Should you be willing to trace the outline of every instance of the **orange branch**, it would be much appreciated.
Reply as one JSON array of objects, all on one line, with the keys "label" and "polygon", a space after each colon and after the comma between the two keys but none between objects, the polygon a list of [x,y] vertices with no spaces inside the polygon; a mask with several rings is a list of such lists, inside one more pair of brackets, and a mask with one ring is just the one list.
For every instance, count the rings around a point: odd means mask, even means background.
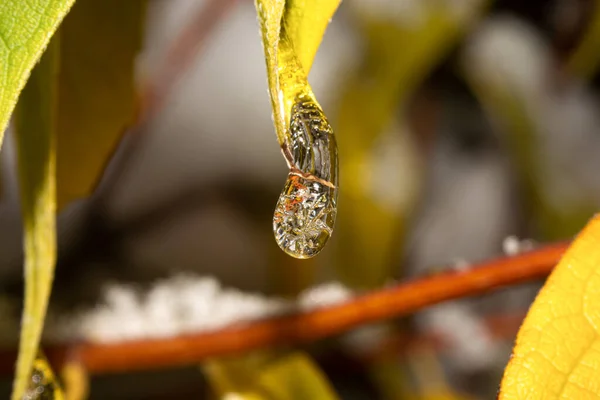
[{"label": "orange branch", "polygon": [[[482,294],[492,290],[545,277],[559,260],[567,248],[569,243],[557,243],[514,256],[484,262],[464,271],[452,271],[425,277],[402,283],[396,286],[361,296],[343,304],[311,311],[251,322],[228,327],[218,331],[163,339],[143,340],[112,344],[94,344],[88,343],[47,349],[48,359],[61,366],[68,351],[70,355],[75,354],[80,361],[91,373],[100,374],[155,368],[197,363],[205,358],[244,352],[259,348],[308,342],[338,334],[370,323],[411,314],[424,308],[444,301]],[[0,357],[4,362],[11,357]]]}]

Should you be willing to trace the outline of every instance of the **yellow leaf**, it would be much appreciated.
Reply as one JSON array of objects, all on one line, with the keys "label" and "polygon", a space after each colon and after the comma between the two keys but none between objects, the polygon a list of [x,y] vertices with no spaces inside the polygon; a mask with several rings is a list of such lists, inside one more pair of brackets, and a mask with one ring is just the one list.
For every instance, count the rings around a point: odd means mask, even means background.
[{"label": "yellow leaf", "polygon": [[64,386],[64,396],[66,400],[83,400],[88,398],[89,396],[90,376],[84,365],[76,358],[67,361],[61,370],[61,375]]},{"label": "yellow leaf", "polygon": [[57,155],[57,201],[60,208],[71,201],[87,196],[95,187],[122,134],[135,121],[137,109],[136,89],[134,79],[134,61],[141,44],[142,28],[147,0],[78,0],[61,26],[61,70],[59,84]]},{"label": "yellow leaf", "polygon": [[246,400],[334,400],[339,399],[326,379],[309,357],[301,353],[295,353],[277,356],[263,352],[237,357],[225,358],[208,362],[204,364],[203,368],[214,390],[220,398]]},{"label": "yellow leaf", "polygon": [[273,224],[276,241],[282,250],[294,257],[303,259],[312,257],[320,252],[332,234],[337,210],[337,192],[338,180],[337,147],[332,129],[307,81],[307,75],[329,19],[339,4],[339,0],[255,0],[259,20],[267,68],[268,83],[277,138],[289,168],[290,173],[276,207]]},{"label": "yellow leaf", "polygon": [[273,363],[260,374],[259,384],[273,394],[272,399],[299,400],[307,399],[320,400],[330,400],[337,399],[337,396],[328,382],[310,358],[301,354],[298,353],[285,356]]},{"label": "yellow leaf", "polygon": [[30,378],[30,373],[37,353],[53,279],[56,256],[55,209],[55,129],[57,85],[59,39],[55,37],[33,72],[20,98],[15,114],[15,125],[18,154],[18,169],[20,185],[21,206],[24,228],[25,276],[25,298],[21,329],[18,361],[12,400],[21,400]]},{"label": "yellow leaf", "polygon": [[547,240],[561,240],[576,233],[585,222],[594,214],[596,207],[593,200],[585,197],[571,199],[571,204],[558,204],[550,198],[547,183],[548,172],[544,166],[542,148],[540,139],[543,135],[538,131],[539,127],[531,112],[531,101],[514,89],[508,79],[494,76],[495,82],[488,77],[478,75],[476,70],[469,70],[469,65],[465,62],[463,66],[465,70],[465,79],[470,85],[473,92],[489,113],[498,118],[503,124],[506,131],[506,142],[514,160],[514,164],[519,175],[523,194],[528,203],[526,205],[536,224],[536,234]]},{"label": "yellow leaf", "polygon": [[3,134],[18,97],[26,82],[32,69],[47,45],[52,35],[75,0],[39,0],[35,1],[13,0],[1,0],[0,5],[0,143],[2,142]]},{"label": "yellow leaf", "polygon": [[571,400],[600,399],[600,216],[595,216],[581,232],[552,273],[532,305],[518,334],[513,354],[504,374],[499,398],[504,400],[567,399]]}]

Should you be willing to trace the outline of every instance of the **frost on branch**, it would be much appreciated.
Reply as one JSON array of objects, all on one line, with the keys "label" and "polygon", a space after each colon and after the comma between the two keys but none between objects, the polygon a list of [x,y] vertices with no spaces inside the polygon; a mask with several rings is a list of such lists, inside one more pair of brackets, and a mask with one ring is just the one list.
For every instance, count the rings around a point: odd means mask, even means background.
[{"label": "frost on branch", "polygon": [[190,275],[175,275],[177,276],[158,281],[145,293],[140,293],[133,287],[122,284],[113,284],[106,287],[102,301],[96,307],[69,315],[50,316],[45,337],[50,341],[82,340],[92,342],[118,342],[146,338],[164,338],[184,334],[214,331],[232,325],[298,311],[305,311],[346,301],[352,297],[351,291],[338,283],[329,283],[316,286],[301,293],[295,301],[291,301],[222,287],[215,278]]}]

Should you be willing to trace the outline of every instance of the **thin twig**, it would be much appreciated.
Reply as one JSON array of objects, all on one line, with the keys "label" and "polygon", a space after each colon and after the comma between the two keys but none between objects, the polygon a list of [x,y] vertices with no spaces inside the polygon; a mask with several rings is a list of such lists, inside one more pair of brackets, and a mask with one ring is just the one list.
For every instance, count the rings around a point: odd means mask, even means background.
[{"label": "thin twig", "polygon": [[[503,287],[542,278],[549,274],[570,244],[563,242],[545,246],[532,251],[481,263],[465,271],[452,271],[421,278],[358,297],[344,304],[296,314],[262,320],[230,327],[217,331],[157,340],[143,340],[114,344],[94,344],[88,343],[47,349],[47,354],[51,362],[62,365],[67,347],[71,352],[75,348],[82,363],[92,374],[113,373],[198,363],[205,358],[238,353],[260,348],[309,342],[341,333],[370,323],[411,314],[424,308],[448,300],[478,295]],[[12,367],[12,358],[0,356],[0,370],[5,370],[7,360],[9,371]]]}]

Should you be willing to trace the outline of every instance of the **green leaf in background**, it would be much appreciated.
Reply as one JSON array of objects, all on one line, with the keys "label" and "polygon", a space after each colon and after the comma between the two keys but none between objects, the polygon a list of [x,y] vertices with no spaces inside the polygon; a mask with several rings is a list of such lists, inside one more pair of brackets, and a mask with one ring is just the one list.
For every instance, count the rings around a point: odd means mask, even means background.
[{"label": "green leaf in background", "polygon": [[16,104],[19,95],[25,84],[32,69],[47,45],[52,35],[75,0],[37,0],[33,1],[17,0],[1,0],[0,5],[0,144],[9,119]]},{"label": "green leaf in background", "polygon": [[471,76],[471,88],[481,102],[493,116],[499,118],[507,132],[507,143],[515,164],[520,179],[520,183],[528,213],[533,216],[537,236],[549,241],[565,239],[577,233],[585,223],[596,211],[595,205],[586,199],[581,199],[567,207],[562,203],[559,207],[549,199],[545,185],[545,173],[542,167],[539,140],[539,135],[536,124],[528,110],[526,102],[522,97],[505,89],[510,86],[507,84],[501,88],[476,82]]},{"label": "green leaf in background", "polygon": [[59,84],[57,131],[57,199],[59,209],[71,201],[87,196],[92,192],[101,176],[107,162],[117,145],[125,129],[135,121],[138,104],[134,76],[134,61],[141,46],[143,25],[147,0],[78,0],[60,28],[61,36],[61,70]]},{"label": "green leaf in background", "polygon": [[276,355],[261,352],[238,357],[233,357],[210,361],[204,364],[203,368],[215,393],[222,399],[227,395],[237,395],[239,399],[250,400],[334,400],[339,399],[330,385],[317,366],[303,353],[288,353],[284,355]]},{"label": "green leaf in background", "polygon": [[535,236],[549,241],[562,240],[576,234],[596,211],[596,207],[592,200],[583,196],[576,198],[567,206],[564,201],[559,204],[552,200],[548,188],[548,171],[545,169],[541,142],[542,134],[539,122],[539,113],[534,108],[538,105],[540,95],[523,89],[513,82],[508,74],[494,72],[493,74],[475,66],[466,52],[462,62],[463,76],[473,92],[488,114],[497,119],[506,134],[504,135],[507,147],[514,162],[518,176],[520,189],[524,199],[527,213],[533,217]]},{"label": "green leaf in background", "polygon": [[56,203],[55,142],[57,82],[59,51],[58,35],[52,41],[33,72],[20,98],[15,114],[15,123],[22,216],[24,227],[25,279],[25,298],[22,319],[18,359],[12,400],[21,400],[28,385],[34,361],[37,354],[53,278],[56,258],[56,232],[55,225]]},{"label": "green leaf in background", "polygon": [[[451,0],[440,2],[424,1],[415,3],[420,15],[417,22],[365,14],[356,15],[367,39],[367,49],[362,66],[346,83],[336,119],[340,157],[340,191],[336,254],[338,273],[346,283],[354,287],[371,288],[384,284],[391,277],[394,258],[399,254],[407,220],[418,197],[418,185],[410,185],[409,180],[419,182],[422,168],[412,168],[408,174],[396,174],[400,179],[387,179],[388,191],[405,190],[402,207],[390,208],[376,196],[372,171],[379,171],[374,164],[382,160],[374,155],[376,146],[385,142],[385,135],[393,126],[399,112],[403,110],[407,100],[437,64],[442,60],[479,18],[489,4],[490,0],[476,0],[462,5],[462,12],[457,12],[458,5]],[[399,128],[390,133],[404,142],[405,153],[410,154],[408,135],[401,130],[405,123],[401,122]]]}]

